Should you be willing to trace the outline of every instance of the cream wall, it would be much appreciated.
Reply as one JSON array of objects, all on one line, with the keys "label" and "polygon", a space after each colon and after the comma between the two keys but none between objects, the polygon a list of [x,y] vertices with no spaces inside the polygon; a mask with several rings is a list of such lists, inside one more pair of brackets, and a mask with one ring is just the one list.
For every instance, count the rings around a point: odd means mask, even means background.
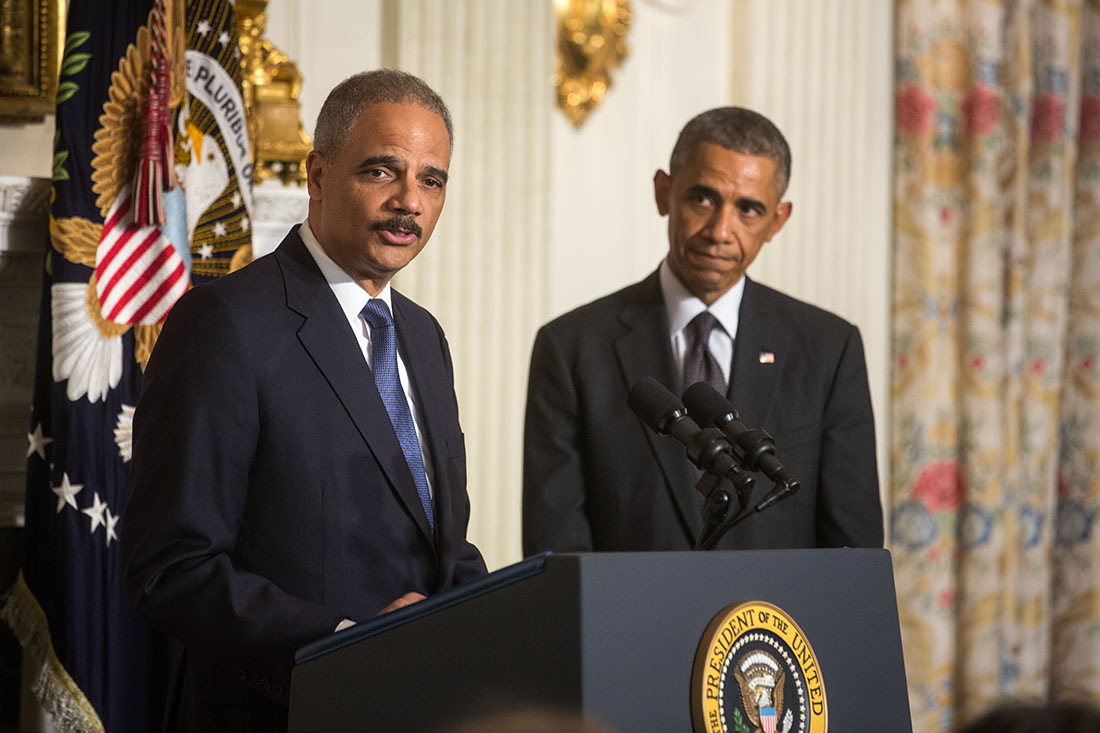
[{"label": "cream wall", "polygon": [[6,176],[49,179],[52,175],[52,149],[54,129],[54,115],[48,115],[41,121],[4,125],[0,127],[0,175]]},{"label": "cream wall", "polygon": [[696,113],[729,102],[733,70],[727,61],[731,35],[731,3],[718,0],[690,2],[633,3],[634,17],[628,33],[629,54],[621,69],[613,75],[613,87],[602,104],[578,131],[559,113],[553,114],[550,145],[552,151],[550,287],[547,315],[557,314],[640,279],[654,270],[667,248],[667,226],[655,209],[652,179],[657,168],[666,168],[675,138],[684,124]]},{"label": "cream wall", "polygon": [[[634,0],[629,54],[606,99],[578,132],[552,107],[553,19],[552,0],[271,0],[267,35],[296,61],[304,77],[302,118],[309,130],[328,88],[352,72],[381,65],[398,66],[423,76],[447,98],[456,119],[456,145],[446,210],[431,244],[396,284],[437,313],[451,341],[467,445],[473,516],[470,532],[493,569],[520,558],[519,508],[523,402],[530,345],[538,325],[562,312],[637,279],[655,268],[666,246],[665,229],[652,203],[651,174],[666,164],[676,133],[689,116],[712,106],[737,102],[772,116],[791,141],[794,163],[790,197],[796,210],[790,224],[764,251],[752,270],[753,277],[842,314],[860,326],[866,343],[878,426],[880,466],[885,467],[889,364],[890,180],[893,9],[882,0]],[[0,174],[48,177],[52,123],[15,130],[6,127],[0,148]]]}]

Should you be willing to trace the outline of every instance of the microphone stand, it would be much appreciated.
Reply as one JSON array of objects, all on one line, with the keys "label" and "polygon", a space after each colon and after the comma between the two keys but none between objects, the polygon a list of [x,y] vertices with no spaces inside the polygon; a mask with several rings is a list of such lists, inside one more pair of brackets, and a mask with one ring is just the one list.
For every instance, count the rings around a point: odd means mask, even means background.
[{"label": "microphone stand", "polygon": [[729,510],[731,501],[730,492],[722,486],[722,481],[709,472],[704,472],[695,487],[706,499],[703,511],[703,528],[694,548],[696,550],[701,550],[700,544],[701,540],[719,527],[723,522]]},{"label": "microphone stand", "polygon": [[[695,487],[706,499],[703,511],[703,528],[693,550],[710,549],[721,535],[734,525],[725,520],[733,501],[730,492],[723,484],[731,483],[725,478],[709,471],[704,471]],[[737,511],[742,512],[752,493],[754,478],[746,472],[740,470],[736,475],[734,488],[737,496]],[[703,546],[703,540],[715,535],[707,546]]]},{"label": "microphone stand", "polygon": [[[739,507],[739,513],[723,521],[728,507],[729,496],[726,491],[726,507],[718,517],[708,515],[708,508],[704,508],[704,528],[696,542],[694,549],[698,551],[712,550],[723,535],[732,528],[754,514],[772,505],[762,506],[763,501],[754,507],[746,509],[747,497],[740,498]],[[780,487],[781,482],[777,482],[773,488],[773,492]],[[716,489],[711,496],[724,490]],[[790,484],[786,484],[787,490],[791,489]],[[793,491],[797,491],[797,481],[795,487]],[[708,507],[712,499],[708,498]]]}]

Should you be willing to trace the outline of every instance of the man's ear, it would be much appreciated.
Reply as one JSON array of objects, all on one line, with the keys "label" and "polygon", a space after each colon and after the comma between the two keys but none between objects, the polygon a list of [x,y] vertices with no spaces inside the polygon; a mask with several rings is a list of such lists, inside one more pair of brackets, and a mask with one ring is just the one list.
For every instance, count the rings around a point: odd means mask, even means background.
[{"label": "man's ear", "polygon": [[320,200],[322,192],[322,178],[324,163],[323,157],[317,150],[312,150],[308,155],[306,160],[307,178],[307,189],[310,198]]},{"label": "man's ear", "polygon": [[658,169],[653,178],[655,198],[658,211],[661,216],[667,216],[670,210],[671,196],[671,178],[665,171]]},{"label": "man's ear", "polygon": [[770,241],[783,227],[790,217],[793,209],[792,202],[787,201],[778,203],[776,210],[776,214],[771,223],[769,229],[769,233],[765,241]]}]

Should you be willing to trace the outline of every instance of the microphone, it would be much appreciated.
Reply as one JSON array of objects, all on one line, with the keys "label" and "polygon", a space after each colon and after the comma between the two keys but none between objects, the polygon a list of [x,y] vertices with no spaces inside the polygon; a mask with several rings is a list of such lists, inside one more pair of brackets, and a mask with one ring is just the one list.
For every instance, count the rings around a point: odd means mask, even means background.
[{"label": "microphone", "polygon": [[699,469],[722,478],[728,478],[737,486],[751,489],[752,479],[741,468],[733,454],[733,448],[720,431],[713,427],[702,428],[692,419],[675,395],[650,376],[635,382],[628,395],[627,405],[645,424],[659,434],[670,436],[686,447],[689,460]]},{"label": "microphone", "polygon": [[744,425],[732,403],[714,389],[709,383],[700,381],[690,386],[684,393],[683,398],[689,412],[705,425],[713,425],[719,428],[728,439],[733,449],[733,455],[748,470],[762,472],[776,484],[773,490],[754,507],[754,511],[759,512],[796,493],[800,488],[800,483],[783,465],[775,455],[775,439],[763,429],[750,429]]}]

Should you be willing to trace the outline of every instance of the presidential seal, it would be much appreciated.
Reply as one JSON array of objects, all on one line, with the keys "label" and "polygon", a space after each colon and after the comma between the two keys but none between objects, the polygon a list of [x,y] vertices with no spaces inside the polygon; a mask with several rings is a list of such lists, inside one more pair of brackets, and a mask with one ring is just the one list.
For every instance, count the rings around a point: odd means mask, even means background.
[{"label": "presidential seal", "polygon": [[727,607],[717,614],[707,627],[697,651],[691,685],[693,726],[696,733],[823,733],[827,730],[827,705],[824,685],[816,657],[806,637],[795,621],[777,606],[760,600]]}]

